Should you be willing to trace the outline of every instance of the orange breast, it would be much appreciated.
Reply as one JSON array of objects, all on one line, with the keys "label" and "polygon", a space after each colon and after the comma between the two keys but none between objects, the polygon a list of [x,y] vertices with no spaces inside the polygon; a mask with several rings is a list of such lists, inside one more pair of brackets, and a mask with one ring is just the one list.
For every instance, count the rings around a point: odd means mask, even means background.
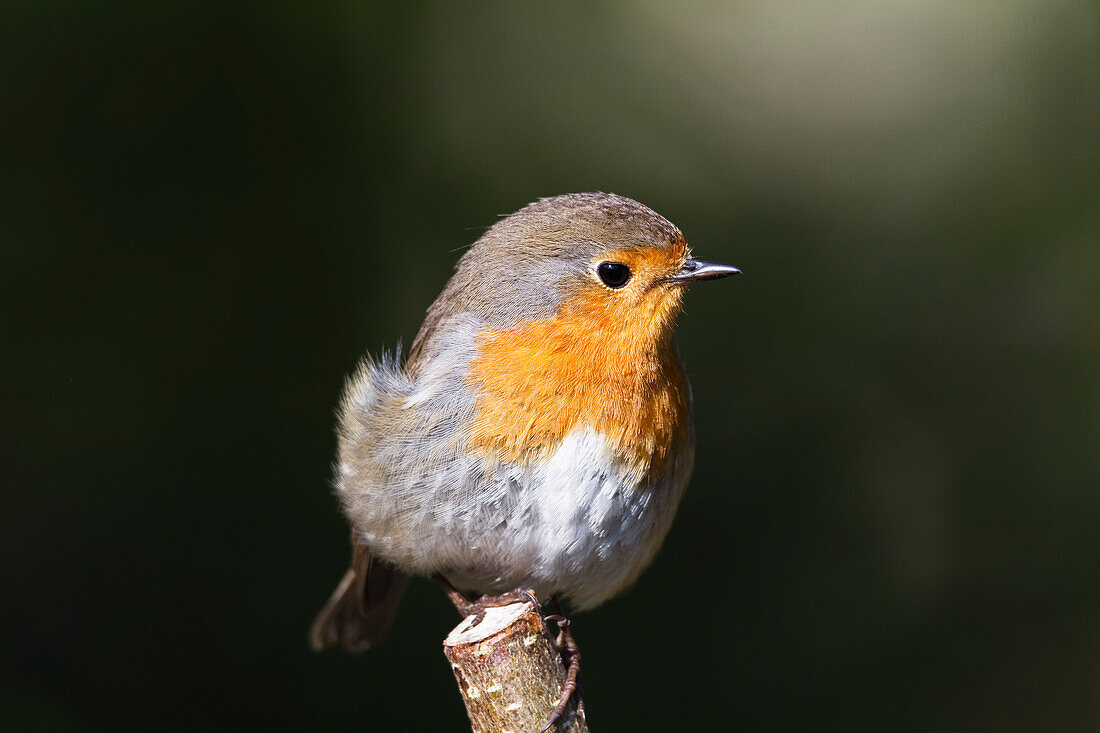
[{"label": "orange breast", "polygon": [[573,428],[589,425],[604,436],[616,458],[640,473],[659,466],[679,447],[688,427],[688,401],[686,380],[669,336],[680,302],[678,293],[668,297],[652,298],[625,311],[594,295],[580,296],[552,320],[526,322],[509,331],[488,330],[480,335],[479,352],[467,377],[480,396],[471,443],[506,460],[524,462],[548,455]]}]

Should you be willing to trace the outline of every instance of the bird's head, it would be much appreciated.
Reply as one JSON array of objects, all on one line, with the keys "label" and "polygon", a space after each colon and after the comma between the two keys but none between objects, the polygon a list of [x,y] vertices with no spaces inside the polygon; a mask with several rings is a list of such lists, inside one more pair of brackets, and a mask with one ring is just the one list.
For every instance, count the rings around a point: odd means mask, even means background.
[{"label": "bird's head", "polygon": [[613,194],[587,193],[544,198],[500,220],[462,257],[449,291],[462,302],[463,309],[481,315],[494,329],[511,330],[521,325],[554,320],[568,321],[578,327],[577,335],[656,342],[666,342],[680,308],[684,285],[739,273],[737,268],[693,259],[681,231],[659,214],[633,200]]},{"label": "bird's head", "polygon": [[670,339],[685,285],[735,274],[737,268],[694,260],[680,231],[663,217],[633,200],[612,194],[590,193],[560,196],[537,201],[494,224],[463,257],[451,282],[436,306],[439,319],[447,313],[473,313],[485,326],[478,336],[477,353],[466,380],[480,397],[473,442],[513,460],[546,452],[579,423],[596,429],[639,466],[661,458],[687,434],[688,390]]}]

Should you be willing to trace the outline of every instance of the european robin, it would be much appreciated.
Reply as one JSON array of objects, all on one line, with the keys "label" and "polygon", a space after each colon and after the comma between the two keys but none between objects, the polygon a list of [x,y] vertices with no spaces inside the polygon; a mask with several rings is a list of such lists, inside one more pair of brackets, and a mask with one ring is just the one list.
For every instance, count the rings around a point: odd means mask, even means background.
[{"label": "european robin", "polygon": [[400,355],[366,358],[348,381],[339,410],[335,488],[352,529],[353,563],[315,623],[310,636],[316,649],[338,643],[357,651],[370,648],[386,630],[409,575],[429,575],[464,591],[487,595],[525,587],[540,597],[563,597],[577,610],[590,609],[627,588],[652,560],[668,530],[693,467],[694,447],[690,390],[671,338],[686,284],[738,274],[736,267],[694,260],[678,227],[638,202],[614,194],[584,193],[541,199],[498,221],[460,258],[455,273],[430,309],[403,363]]}]

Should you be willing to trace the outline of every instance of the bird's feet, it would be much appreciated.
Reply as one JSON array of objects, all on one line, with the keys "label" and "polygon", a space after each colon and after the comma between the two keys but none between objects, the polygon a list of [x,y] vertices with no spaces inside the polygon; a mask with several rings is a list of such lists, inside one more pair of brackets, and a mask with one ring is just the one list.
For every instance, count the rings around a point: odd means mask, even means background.
[{"label": "bird's feet", "polygon": [[579,677],[581,656],[579,648],[572,633],[570,620],[562,615],[560,606],[555,598],[551,597],[549,601],[555,608],[556,613],[544,617],[544,621],[552,621],[557,624],[559,631],[556,643],[566,669],[566,678],[559,699],[546,724],[540,733],[547,733],[556,725],[562,722],[571,700],[576,699],[576,715],[584,716],[584,704],[580,688]]},{"label": "bird's feet", "polygon": [[486,609],[510,605],[514,603],[527,602],[532,603],[541,615],[541,606],[531,589],[518,588],[500,595],[484,595],[474,600],[469,599],[459,591],[441,574],[432,575],[432,580],[439,584],[458,611],[463,617],[478,616],[475,623],[479,623]]}]

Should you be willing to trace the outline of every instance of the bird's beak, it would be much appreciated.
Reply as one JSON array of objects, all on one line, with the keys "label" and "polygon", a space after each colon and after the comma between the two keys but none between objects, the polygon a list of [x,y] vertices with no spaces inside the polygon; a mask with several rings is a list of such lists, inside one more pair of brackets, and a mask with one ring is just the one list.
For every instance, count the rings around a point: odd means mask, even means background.
[{"label": "bird's beak", "polygon": [[673,284],[686,284],[699,281],[714,280],[742,273],[741,270],[735,267],[723,264],[701,261],[693,259],[687,259],[679,270],[668,277],[666,281]]}]

